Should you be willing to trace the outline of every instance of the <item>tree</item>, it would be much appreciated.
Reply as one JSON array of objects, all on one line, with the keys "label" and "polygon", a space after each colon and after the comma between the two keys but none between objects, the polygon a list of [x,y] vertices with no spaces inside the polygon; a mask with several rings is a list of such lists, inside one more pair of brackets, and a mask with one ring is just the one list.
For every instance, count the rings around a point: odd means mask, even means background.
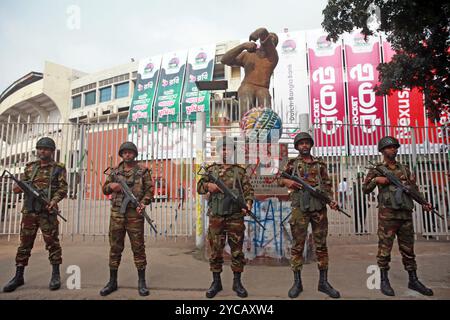
[{"label": "tree", "polygon": [[390,94],[394,90],[402,90],[406,88],[418,87],[424,94],[427,116],[433,120],[439,120],[442,111],[450,112],[450,48],[450,6],[448,1],[436,0],[431,1],[391,0],[330,0],[323,12],[324,18],[322,25],[331,40],[336,41],[341,33],[354,31],[354,28],[360,28],[365,36],[373,35],[373,29],[369,27],[368,22],[376,16],[380,19],[374,32],[384,32],[396,53],[389,63],[381,63],[377,68],[380,73],[379,79],[380,85],[375,88],[377,95]]}]

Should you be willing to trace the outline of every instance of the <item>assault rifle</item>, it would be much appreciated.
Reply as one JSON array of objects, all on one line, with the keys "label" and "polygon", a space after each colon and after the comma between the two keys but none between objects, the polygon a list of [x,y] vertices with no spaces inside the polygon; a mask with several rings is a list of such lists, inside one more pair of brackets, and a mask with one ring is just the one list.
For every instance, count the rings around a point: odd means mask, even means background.
[{"label": "assault rifle", "polygon": [[[27,198],[25,205],[28,211],[32,212],[34,209],[33,204],[35,201],[39,202],[42,206],[47,207],[51,201],[42,191],[38,190],[31,185],[31,183],[19,180],[12,174],[8,170],[4,170],[1,176],[3,178],[7,174],[9,175],[6,177],[12,179],[20,188],[24,193]],[[60,213],[60,211],[54,207],[48,212],[57,214],[62,220],[67,221]]]},{"label": "assault rifle", "polygon": [[[329,204],[332,202],[332,199],[325,194],[324,192],[313,187],[306,182],[298,176],[292,175],[286,172],[282,172],[281,177],[294,181],[301,185],[305,191],[306,191],[312,196],[318,199],[324,203]],[[343,209],[338,206],[337,210],[345,215],[350,218],[350,214],[349,216]]]},{"label": "assault rifle", "polygon": [[[403,192],[412,199],[421,205],[427,204],[428,202],[422,195],[421,193],[416,190],[409,187],[403,184],[400,179],[384,166],[378,166],[370,161],[369,162],[373,167],[368,169],[373,169],[377,171],[381,175],[387,178],[393,185],[397,187],[395,194],[395,200],[399,202],[396,203],[401,203],[401,198]],[[438,212],[433,206],[431,212],[439,216],[442,220],[444,217],[438,213]]]},{"label": "assault rifle", "polygon": [[[214,177],[211,173],[206,170],[204,166],[202,166],[197,174],[208,177],[208,179],[217,185],[221,190],[224,193],[225,197],[230,199],[235,203],[242,209],[244,209],[249,216],[264,230],[266,229],[251,210],[248,210],[247,205],[243,197],[235,195],[224,183],[223,181],[218,178]],[[201,172],[203,168],[204,173],[201,173]]]},{"label": "assault rifle", "polygon": [[[132,192],[130,188],[124,180],[123,178],[114,173],[110,173],[115,176],[117,181],[121,186],[122,191],[124,195],[124,198],[121,205],[120,209],[120,213],[125,214],[127,208],[130,203],[136,208],[140,206],[141,205],[134,194]],[[158,234],[158,232],[153,222],[146,212],[145,208],[141,212],[145,219],[156,234]],[[106,175],[106,172],[111,168],[107,168],[104,172]]]}]

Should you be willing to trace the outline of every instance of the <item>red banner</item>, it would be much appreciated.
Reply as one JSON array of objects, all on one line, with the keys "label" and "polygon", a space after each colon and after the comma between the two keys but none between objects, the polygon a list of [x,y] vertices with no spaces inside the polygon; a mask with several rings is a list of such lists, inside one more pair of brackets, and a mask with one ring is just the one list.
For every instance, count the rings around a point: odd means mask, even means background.
[{"label": "red banner", "polygon": [[317,139],[316,146],[345,146],[345,140],[343,123],[345,122],[345,102],[342,59],[342,49],[341,40],[335,43],[326,40],[326,34],[320,30],[308,32],[307,37],[310,74],[310,112],[311,122],[314,128],[314,134]]},{"label": "red banner", "polygon": [[368,37],[367,41],[364,40],[364,36],[358,32],[354,32],[350,34],[346,34],[344,38],[348,85],[348,111],[350,122],[355,128],[350,131],[350,144],[352,147],[357,146],[365,146],[367,147],[375,145],[378,139],[384,136],[384,129],[376,125],[385,124],[385,116],[382,96],[376,96],[373,89],[378,82],[378,72],[376,68],[380,62],[380,45],[378,37]]},{"label": "red banner", "polygon": [[430,120],[428,120],[428,133],[429,141],[432,143],[450,145],[450,115],[448,112],[442,111],[440,119],[437,123]]},{"label": "red banner", "polygon": [[[390,134],[395,136],[399,140],[401,144],[407,144],[412,143],[413,126],[424,127],[424,113],[423,94],[416,88],[411,89],[413,90],[407,89],[400,91],[393,91],[392,94],[387,97],[387,112],[390,125],[394,127],[390,130]],[[383,50],[384,62],[390,62],[395,52],[388,42],[383,39]],[[419,128],[416,132],[415,143],[422,144],[424,140],[423,130]]]}]

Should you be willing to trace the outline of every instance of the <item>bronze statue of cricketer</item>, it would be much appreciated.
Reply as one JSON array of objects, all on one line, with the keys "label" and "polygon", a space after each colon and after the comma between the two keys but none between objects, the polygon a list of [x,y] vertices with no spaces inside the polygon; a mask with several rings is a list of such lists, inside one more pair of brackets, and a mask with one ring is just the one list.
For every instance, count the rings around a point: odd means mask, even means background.
[{"label": "bronze statue of cricketer", "polygon": [[[269,90],[270,78],[277,64],[279,59],[276,47],[278,43],[278,36],[274,33],[270,32],[265,28],[259,28],[249,35],[249,41],[239,45],[225,53],[221,60],[222,63],[231,66],[239,66],[244,68],[245,72],[245,76],[238,90],[238,94],[241,107],[241,115],[256,106],[261,107],[271,107],[271,96]],[[261,45],[258,49],[256,42],[259,38]]]}]

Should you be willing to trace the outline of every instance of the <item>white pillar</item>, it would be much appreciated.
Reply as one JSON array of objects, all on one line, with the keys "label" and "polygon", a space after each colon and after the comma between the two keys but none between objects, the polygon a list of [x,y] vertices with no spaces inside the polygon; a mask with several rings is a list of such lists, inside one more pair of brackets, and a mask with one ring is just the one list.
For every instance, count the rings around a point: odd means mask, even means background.
[{"label": "white pillar", "polygon": [[[198,171],[201,165],[205,160],[205,151],[206,143],[205,139],[206,125],[206,112],[197,112],[196,119],[196,124],[195,129],[196,139],[195,148],[196,159],[195,172],[199,172]],[[203,205],[204,202],[201,195],[197,195],[196,200],[196,247],[201,250],[204,246],[205,230],[204,212],[205,212]],[[197,174],[196,179],[196,183],[201,179]]]}]

